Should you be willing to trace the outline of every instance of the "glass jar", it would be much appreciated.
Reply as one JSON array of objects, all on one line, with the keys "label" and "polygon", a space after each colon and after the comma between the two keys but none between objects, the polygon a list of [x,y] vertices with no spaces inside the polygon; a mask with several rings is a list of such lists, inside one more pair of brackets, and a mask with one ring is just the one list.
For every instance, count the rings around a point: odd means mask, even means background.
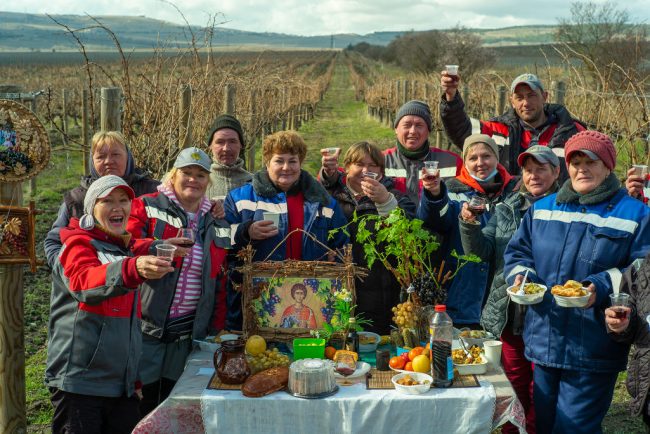
[{"label": "glass jar", "polygon": [[216,350],[214,354],[214,365],[218,378],[225,384],[240,384],[244,382],[251,372],[246,359],[245,352],[245,343],[242,339],[225,341],[221,343],[221,347]]}]

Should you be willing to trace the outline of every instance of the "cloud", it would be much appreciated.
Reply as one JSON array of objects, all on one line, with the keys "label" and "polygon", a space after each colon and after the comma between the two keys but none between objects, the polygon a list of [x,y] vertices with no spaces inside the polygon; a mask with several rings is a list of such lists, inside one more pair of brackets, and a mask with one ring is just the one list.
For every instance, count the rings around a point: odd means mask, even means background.
[{"label": "cloud", "polygon": [[[475,28],[496,28],[518,25],[541,24],[556,24],[559,17],[569,17],[570,2],[563,0],[546,0],[543,4],[518,0],[426,0],[402,1],[378,0],[230,0],[176,0],[175,3],[189,22],[196,25],[207,25],[209,16],[219,15],[218,22],[227,21],[224,26],[235,29],[262,32],[273,32],[306,35],[319,35],[335,33],[353,33],[364,34],[376,31],[399,30],[421,30],[451,28],[458,24]],[[153,18],[179,23],[183,21],[176,9],[166,1],[156,0],[130,0],[116,8],[114,0],[47,0],[22,0],[2,5],[4,10],[33,13],[111,15],[143,15]],[[622,7],[628,10],[633,20],[648,23],[650,18],[650,0],[627,0]],[[602,3],[606,0],[593,0],[597,3]]]}]

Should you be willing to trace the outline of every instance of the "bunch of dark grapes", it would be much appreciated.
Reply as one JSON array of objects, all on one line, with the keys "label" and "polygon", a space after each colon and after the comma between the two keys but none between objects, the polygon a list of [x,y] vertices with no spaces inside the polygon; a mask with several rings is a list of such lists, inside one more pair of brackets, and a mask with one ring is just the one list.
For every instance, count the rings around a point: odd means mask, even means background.
[{"label": "bunch of dark grapes", "polygon": [[11,254],[16,255],[25,256],[29,256],[27,245],[27,230],[26,225],[22,224],[20,229],[20,233],[17,235],[5,230],[3,239],[2,243],[10,248]]},{"label": "bunch of dark grapes", "polygon": [[0,152],[0,162],[3,163],[4,167],[0,172],[5,172],[13,170],[17,163],[21,163],[26,169],[28,172],[31,168],[32,164],[27,155],[21,152],[12,150],[8,150],[6,151]]},{"label": "bunch of dark grapes", "polygon": [[411,283],[415,287],[415,291],[420,300],[421,305],[433,305],[443,303],[445,302],[447,296],[447,292],[445,288],[437,288],[433,278],[430,274],[425,274],[418,277]]}]

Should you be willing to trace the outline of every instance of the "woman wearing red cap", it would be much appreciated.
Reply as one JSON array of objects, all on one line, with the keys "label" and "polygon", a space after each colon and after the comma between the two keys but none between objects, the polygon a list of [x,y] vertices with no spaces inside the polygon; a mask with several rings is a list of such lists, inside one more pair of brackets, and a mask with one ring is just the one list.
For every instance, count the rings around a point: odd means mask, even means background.
[{"label": "woman wearing red cap", "polygon": [[565,145],[565,158],[570,178],[557,193],[537,201],[526,215],[506,250],[504,273],[508,284],[519,284],[527,271],[529,280],[551,287],[572,280],[580,281],[590,294],[587,304],[582,308],[558,306],[549,290],[541,303],[530,306],[526,314],[524,329],[525,356],[534,364],[534,401],[537,433],[567,432],[586,433],[600,433],[602,421],[610,405],[618,372],[626,368],[629,344],[615,342],[606,332],[604,311],[610,304],[609,295],[619,287],[623,270],[637,259],[643,258],[650,248],[650,209],[626,194],[613,172],[616,162],[615,148],[609,136],[595,131],[583,131],[570,138]]}]

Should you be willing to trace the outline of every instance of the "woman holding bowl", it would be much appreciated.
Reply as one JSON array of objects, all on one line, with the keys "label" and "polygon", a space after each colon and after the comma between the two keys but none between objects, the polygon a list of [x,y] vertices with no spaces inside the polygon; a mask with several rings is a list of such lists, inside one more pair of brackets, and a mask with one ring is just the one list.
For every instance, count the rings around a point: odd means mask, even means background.
[{"label": "woman holding bowl", "polygon": [[60,256],[54,264],[49,325],[48,353],[45,382],[49,388],[54,411],[52,422],[52,433],[82,434],[92,432],[130,433],[140,419],[138,394],[141,387],[138,374],[138,367],[141,351],[141,335],[139,325],[139,301],[138,286],[150,279],[159,279],[173,270],[167,261],[147,254],[152,243],[147,241],[138,243],[136,248],[126,227],[134,192],[122,178],[112,175],[98,178],[89,188],[84,199],[83,215],[79,218],[72,218],[69,227],[62,229],[60,234],[63,245]]},{"label": "woman holding bowl", "polygon": [[[339,205],[309,173],[301,169],[308,148],[298,133],[293,131],[281,131],[265,137],[262,148],[264,168],[254,174],[252,183],[230,191],[225,201],[226,219],[231,223],[234,248],[239,249],[251,243],[255,251],[253,261],[296,259],[294,260],[328,260],[328,248],[333,250],[341,248],[347,241],[347,236],[340,231],[332,238],[328,237],[329,231],[345,225],[347,221]],[[311,237],[301,232],[295,229],[301,229],[308,233]],[[277,219],[277,223],[271,219]]]},{"label": "woman holding bowl", "polygon": [[[535,145],[520,154],[517,161],[522,171],[522,187],[519,193],[512,195],[502,202],[497,204],[491,218],[483,229],[465,203],[460,213],[460,232],[463,248],[466,253],[478,255],[484,262],[489,262],[494,270],[494,276],[491,283],[486,303],[481,316],[481,324],[484,328],[502,341],[502,361],[505,372],[526,412],[526,431],[535,434],[534,409],[532,404],[533,366],[524,356],[524,346],[522,336],[526,307],[515,303],[511,303],[506,291],[507,286],[503,274],[503,256],[507,245],[520,223],[527,210],[538,200],[558,190],[559,186],[557,181],[560,173],[560,161],[553,151],[545,146]],[[502,426],[502,432],[518,432],[512,424]]]},{"label": "woman holding bowl", "polygon": [[594,131],[583,131],[571,137],[565,145],[565,157],[570,179],[565,182],[558,192],[536,201],[526,214],[505,252],[504,274],[508,285],[519,285],[527,271],[529,280],[551,287],[572,280],[581,281],[590,296],[583,308],[570,308],[559,306],[549,290],[541,303],[529,306],[525,318],[524,333],[525,355],[534,365],[534,401],[537,433],[566,432],[602,433],[601,424],[610,404],[618,372],[625,369],[629,346],[616,342],[608,336],[605,325],[604,311],[609,305],[609,294],[619,286],[623,270],[637,259],[643,258],[650,248],[650,208],[627,195],[613,172],[616,164],[615,146],[607,135]]},{"label": "woman holding bowl", "polygon": [[[386,216],[397,207],[401,208],[409,218],[414,218],[416,207],[407,194],[402,193],[396,189],[392,178],[385,176],[385,160],[380,148],[368,142],[357,142],[348,149],[343,158],[344,172],[326,170],[324,158],[320,176],[321,182],[330,194],[339,202],[347,219],[351,220],[355,211],[358,217],[365,215],[375,215]],[[389,334],[392,315],[391,308],[399,303],[400,286],[394,276],[380,261],[376,261],[365,278],[355,280],[356,310],[373,322],[365,329],[383,335]],[[356,242],[357,225],[349,225],[348,229],[352,242],[353,261],[357,264],[367,267],[363,245]],[[369,230],[374,230],[374,223],[366,225]]]},{"label": "woman holding bowl", "polygon": [[173,261],[174,271],[163,278],[146,282],[142,287],[142,316],[143,350],[140,373],[144,384],[141,410],[144,416],[166,398],[183,371],[187,357],[191,351],[193,339],[202,339],[212,331],[213,322],[218,330],[224,327],[226,309],[226,294],[221,278],[225,265],[226,249],[230,247],[230,233],[228,223],[224,220],[215,220],[210,212],[211,203],[206,194],[210,179],[210,157],[200,149],[194,147],[181,150],[172,169],[165,177],[157,192],[142,196],[134,201],[127,229],[137,238],[162,240],[177,247],[176,257]]},{"label": "woman holding bowl", "polygon": [[[497,145],[491,137],[483,134],[473,134],[466,138],[463,147],[463,165],[459,176],[441,183],[439,175],[428,174],[423,170],[423,180],[424,192],[421,197],[416,217],[425,222],[425,227],[444,236],[445,241],[440,248],[446,254],[443,275],[456,269],[457,260],[451,253],[453,249],[459,254],[463,254],[458,217],[462,210],[474,213],[472,222],[482,228],[487,224],[497,204],[514,194],[514,190],[517,180],[511,176],[499,162]],[[488,260],[481,262],[468,262],[458,273],[449,286],[446,300],[447,310],[455,325],[478,326],[490,276],[490,265]]]}]

